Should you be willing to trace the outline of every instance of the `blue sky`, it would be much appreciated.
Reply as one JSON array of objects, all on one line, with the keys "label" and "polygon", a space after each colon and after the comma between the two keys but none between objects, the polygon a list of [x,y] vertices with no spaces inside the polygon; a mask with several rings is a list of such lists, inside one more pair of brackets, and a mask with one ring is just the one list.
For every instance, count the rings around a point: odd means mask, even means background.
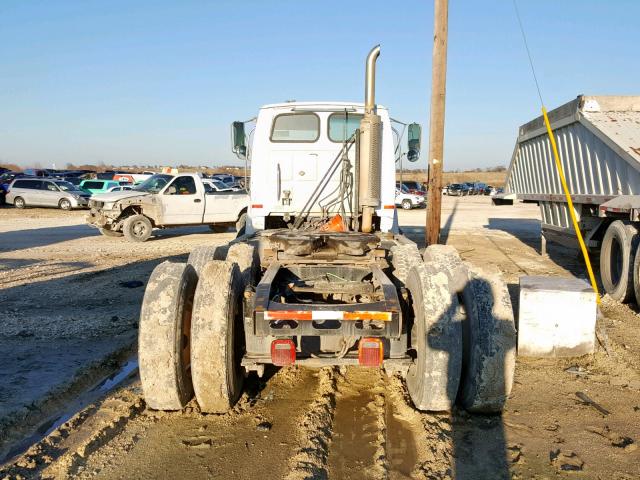
[{"label": "blue sky", "polygon": [[[288,100],[363,100],[364,58],[373,44],[383,45],[378,65],[377,101],[389,107],[395,118],[422,123],[427,138],[431,71],[432,1],[198,1],[130,0],[124,1],[0,0],[0,162],[61,167],[66,163],[161,164],[221,165],[235,163],[229,144],[229,123],[234,120],[251,118],[262,104]],[[445,170],[508,165],[518,126],[539,114],[539,106],[511,1],[453,1],[450,6]],[[640,2],[633,0],[518,0],[547,107],[552,108],[581,94],[639,94],[640,64],[638,60]],[[425,137],[424,152],[417,166],[425,166],[427,141]]]}]

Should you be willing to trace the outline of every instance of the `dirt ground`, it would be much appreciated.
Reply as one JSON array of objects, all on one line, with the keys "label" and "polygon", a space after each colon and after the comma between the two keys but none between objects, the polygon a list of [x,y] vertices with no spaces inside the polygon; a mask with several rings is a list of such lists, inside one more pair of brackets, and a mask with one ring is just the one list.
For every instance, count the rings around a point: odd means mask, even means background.
[{"label": "dirt ground", "polygon": [[[182,414],[146,410],[133,362],[116,377],[125,381],[113,390],[108,390],[115,382],[100,383],[106,374],[117,371],[134,349],[138,310],[146,279],[154,265],[167,258],[181,259],[195,244],[227,242],[233,234],[212,234],[202,228],[166,232],[148,243],[137,245],[99,236],[83,225],[81,212],[66,213],[47,210],[16,211],[2,208],[0,215],[0,352],[7,363],[0,364],[0,412],[3,453],[14,457],[0,469],[0,478],[198,478],[377,479],[381,478],[476,479],[539,478],[640,479],[640,320],[635,307],[604,300],[602,307],[608,339],[608,353],[601,347],[594,356],[553,360],[518,359],[514,388],[503,416],[480,416],[457,410],[446,414],[419,413],[410,406],[402,380],[375,369],[351,368],[318,370],[290,368],[269,371],[264,379],[248,378],[245,392],[236,407],[226,415],[201,415],[193,401]],[[550,244],[549,258],[539,256],[539,217],[536,205],[492,207],[487,197],[443,198],[443,236],[469,262],[504,273],[517,312],[518,278],[523,275],[584,275],[580,259],[573,251]],[[400,211],[401,224],[408,235],[421,242],[425,210]],[[32,442],[44,433],[48,434],[15,458],[15,444],[26,437]],[[583,401],[585,395],[598,404],[606,413]],[[64,410],[70,413],[51,424]]]}]

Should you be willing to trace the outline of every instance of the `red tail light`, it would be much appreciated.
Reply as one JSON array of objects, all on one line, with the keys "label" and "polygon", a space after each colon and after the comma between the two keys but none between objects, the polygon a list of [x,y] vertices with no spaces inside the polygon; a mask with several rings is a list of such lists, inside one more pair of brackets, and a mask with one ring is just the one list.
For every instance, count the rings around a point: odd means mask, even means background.
[{"label": "red tail light", "polygon": [[384,354],[384,347],[381,339],[377,338],[361,338],[359,342],[358,361],[361,366],[376,367],[382,365]]},{"label": "red tail light", "polygon": [[277,339],[272,342],[271,347],[271,359],[273,364],[277,366],[284,366],[294,364],[296,357],[296,348],[294,342],[289,339]]}]

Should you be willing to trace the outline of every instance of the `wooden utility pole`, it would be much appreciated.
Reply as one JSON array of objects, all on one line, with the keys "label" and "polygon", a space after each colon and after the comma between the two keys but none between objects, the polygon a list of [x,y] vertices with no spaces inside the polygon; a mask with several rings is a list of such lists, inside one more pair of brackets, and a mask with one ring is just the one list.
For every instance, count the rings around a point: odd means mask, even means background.
[{"label": "wooden utility pole", "polygon": [[427,213],[425,237],[426,245],[438,244],[440,235],[443,161],[444,133],[445,109],[446,80],[447,35],[448,29],[448,0],[434,0],[434,38],[432,62],[432,85],[430,119],[429,139]]}]

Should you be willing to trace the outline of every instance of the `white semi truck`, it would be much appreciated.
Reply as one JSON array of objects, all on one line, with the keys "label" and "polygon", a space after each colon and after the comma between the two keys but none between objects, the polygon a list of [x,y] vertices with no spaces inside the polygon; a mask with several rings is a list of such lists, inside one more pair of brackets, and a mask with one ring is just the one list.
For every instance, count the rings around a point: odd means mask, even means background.
[{"label": "white semi truck", "polygon": [[[375,63],[381,49],[375,47],[367,56],[365,102],[290,102],[261,108],[252,134],[241,121],[233,124],[233,149],[240,157],[251,159],[251,198],[245,235],[224,246],[206,246],[192,250],[187,263],[164,262],[156,267],[147,284],[140,316],[139,343],[140,374],[147,406],[158,410],[181,410],[194,395],[202,412],[223,412],[231,408],[241,394],[243,378],[252,371],[261,376],[268,365],[313,367],[350,365],[385,369],[403,374],[413,405],[422,410],[449,410],[455,402],[473,412],[500,412],[511,388],[515,363],[515,328],[509,293],[501,279],[462,262],[454,248],[437,244],[420,251],[417,245],[399,232],[395,207],[395,152],[399,135],[395,139],[388,111],[374,102]],[[419,125],[409,126],[408,158],[417,159],[420,145]]]}]

